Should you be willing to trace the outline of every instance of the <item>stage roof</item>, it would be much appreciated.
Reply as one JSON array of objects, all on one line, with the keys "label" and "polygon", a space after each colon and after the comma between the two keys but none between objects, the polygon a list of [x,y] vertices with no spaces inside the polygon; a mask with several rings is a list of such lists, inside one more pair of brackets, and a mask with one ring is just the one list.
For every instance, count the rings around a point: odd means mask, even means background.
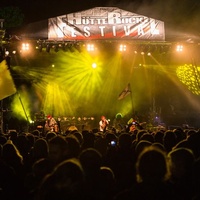
[{"label": "stage roof", "polygon": [[99,40],[132,40],[165,41],[165,35],[164,22],[156,19],[126,11],[116,7],[96,7],[94,8],[78,12],[67,14],[55,17],[29,24],[21,29],[20,33],[19,33],[22,38],[35,39],[60,40],[70,41]]},{"label": "stage roof", "polygon": [[181,42],[199,44],[200,40],[200,36],[190,33],[185,30],[185,32],[180,31],[177,29],[169,27],[161,20],[155,19],[139,14],[134,13],[121,9],[117,7],[95,7],[90,9],[78,12],[71,13],[58,16],[50,18],[45,20],[34,22],[20,28],[11,31],[12,36],[16,35],[19,40],[32,40],[37,41],[37,40],[53,42],[63,42],[90,41],[94,40],[107,41],[123,41],[125,40],[130,42],[139,43],[145,42],[152,43],[164,43]]}]

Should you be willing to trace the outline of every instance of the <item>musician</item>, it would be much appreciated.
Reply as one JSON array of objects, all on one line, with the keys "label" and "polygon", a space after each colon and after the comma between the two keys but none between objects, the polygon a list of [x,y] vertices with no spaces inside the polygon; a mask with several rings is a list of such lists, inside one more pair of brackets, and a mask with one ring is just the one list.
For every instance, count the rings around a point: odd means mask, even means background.
[{"label": "musician", "polygon": [[130,121],[127,122],[127,124],[126,128],[127,127],[126,131],[129,132],[133,132],[135,130],[141,130],[145,128],[143,127],[146,123],[147,122],[139,123],[136,119],[132,118],[128,120]]},{"label": "musician", "polygon": [[125,128],[126,124],[126,122],[125,122],[121,113],[117,113],[113,121],[113,128],[115,128],[117,132],[121,132],[121,131],[125,130],[126,126]]},{"label": "musician", "polygon": [[107,120],[105,116],[101,116],[101,120],[99,122],[99,131],[102,132],[106,132],[106,131],[108,127],[109,121]]},{"label": "musician", "polygon": [[58,128],[57,121],[50,115],[48,115],[47,118],[45,125],[46,132],[47,131],[49,131],[58,132]]}]

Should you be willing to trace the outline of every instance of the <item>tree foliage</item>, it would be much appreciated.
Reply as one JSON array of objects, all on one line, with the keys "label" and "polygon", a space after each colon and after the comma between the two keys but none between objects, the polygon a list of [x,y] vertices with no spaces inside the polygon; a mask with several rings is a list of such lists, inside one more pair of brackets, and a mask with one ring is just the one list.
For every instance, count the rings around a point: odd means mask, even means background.
[{"label": "tree foliage", "polygon": [[20,9],[21,8],[15,7],[4,7],[0,9],[0,19],[4,19],[5,20],[4,23],[4,27],[5,29],[10,28],[14,28],[19,26],[22,25],[24,19],[24,15]]}]

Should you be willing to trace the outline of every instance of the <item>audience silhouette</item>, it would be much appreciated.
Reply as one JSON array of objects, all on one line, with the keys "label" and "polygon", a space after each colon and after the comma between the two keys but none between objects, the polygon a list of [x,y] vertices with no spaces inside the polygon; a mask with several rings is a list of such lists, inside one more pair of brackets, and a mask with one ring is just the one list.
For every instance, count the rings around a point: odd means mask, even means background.
[{"label": "audience silhouette", "polygon": [[165,130],[149,130],[145,128],[131,132],[125,129],[118,130],[108,129],[103,135],[96,129],[85,129],[79,130],[73,125],[65,133],[49,131],[44,134],[37,130],[26,132],[11,131],[8,133],[1,133],[0,138],[0,199],[5,200],[17,199],[26,200],[35,200],[68,199],[73,200],[77,199],[86,200],[140,200],[200,200],[200,129],[187,130],[183,129]]}]

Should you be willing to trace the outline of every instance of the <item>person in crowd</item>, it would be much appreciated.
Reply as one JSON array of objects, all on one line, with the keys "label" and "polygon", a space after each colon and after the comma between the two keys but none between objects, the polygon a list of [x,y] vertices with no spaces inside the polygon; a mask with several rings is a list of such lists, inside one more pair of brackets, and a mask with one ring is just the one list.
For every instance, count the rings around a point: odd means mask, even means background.
[{"label": "person in crowd", "polygon": [[165,131],[163,138],[163,144],[167,152],[170,152],[175,145],[177,144],[176,135],[172,130],[169,130]]},{"label": "person in crowd", "polygon": [[4,161],[5,162],[13,168],[19,177],[19,178],[23,180],[24,172],[25,174],[24,167],[24,162],[23,157],[20,152],[16,145],[10,140],[9,140],[3,145],[2,154],[2,158]]},{"label": "person in crowd", "polygon": [[[199,200],[200,177],[199,173],[200,153],[200,130],[188,132],[186,137],[182,130],[165,130],[154,132],[145,128],[139,129],[136,124],[135,130],[130,132],[123,131],[115,133],[108,126],[108,121],[104,115],[103,120],[107,120],[106,128],[101,131],[98,125],[94,131],[86,130],[78,131],[75,126],[71,126],[66,134],[59,134],[54,131],[49,131],[44,135],[37,131],[32,131],[28,141],[26,138],[28,133],[13,131],[1,138],[0,144],[1,150],[0,165],[1,169],[0,178],[0,200],[17,198],[29,200],[57,199],[68,198],[73,199],[77,198],[91,200],[105,200],[110,199],[115,200],[128,199],[158,200]],[[75,176],[70,173],[74,171]],[[13,194],[9,193],[10,188]],[[63,169],[69,170],[69,173]],[[129,124],[133,125],[133,121]],[[76,173],[80,174],[76,177]]]},{"label": "person in crowd", "polygon": [[115,128],[117,133],[119,132],[119,133],[123,131],[125,131],[125,126],[126,124],[123,117],[121,113],[117,113],[113,121],[113,128]]},{"label": "person in crowd", "polygon": [[79,156],[79,159],[85,173],[86,182],[86,186],[85,188],[86,192],[89,196],[90,199],[99,200],[103,199],[104,195],[103,193],[102,195],[101,187],[100,187],[102,183],[101,180],[100,171],[102,164],[102,156],[100,153],[100,152],[93,148],[87,148],[82,151]]},{"label": "person in crowd", "polygon": [[[13,192],[14,193],[16,198],[25,199],[26,196],[24,188],[24,179],[27,172],[25,169],[23,157],[20,153],[20,152],[16,145],[10,140],[9,140],[3,145],[2,154],[2,160],[9,166],[14,170],[15,176],[15,190],[9,192]],[[12,184],[14,183],[9,183]]]},{"label": "person in crowd", "polygon": [[49,151],[48,154],[48,158],[51,163],[52,161],[52,165],[55,166],[64,160],[69,158],[69,146],[67,141],[64,136],[60,135],[56,135],[56,136],[51,138],[48,142]]},{"label": "person in crowd", "polygon": [[136,130],[144,130],[146,125],[146,122],[139,122],[139,120],[137,116],[134,118],[130,118],[127,123],[126,128],[126,132],[130,132],[131,133],[135,131]]},{"label": "person in crowd", "polygon": [[154,146],[150,146],[146,148],[140,153],[136,162],[136,180],[137,182],[133,185],[131,189],[128,189],[121,192],[117,194],[114,198],[116,200],[120,200],[124,199],[129,200],[129,199],[140,200],[158,200],[156,199],[163,200],[173,200],[178,199],[176,196],[171,183],[169,182],[170,174],[168,162],[166,153]]},{"label": "person in crowd", "polygon": [[69,158],[77,158],[79,155],[81,151],[81,144],[77,137],[75,135],[71,134],[70,134],[65,137],[67,138],[65,138],[68,143],[69,149],[69,155],[68,153]]},{"label": "person in crowd", "polygon": [[194,177],[192,176],[194,164],[195,164],[195,158],[194,154],[191,149],[183,147],[179,147],[174,149],[168,153],[170,171],[171,173],[170,181],[171,180],[176,191],[179,197],[183,200],[188,200],[192,198],[190,197],[193,197],[195,193],[195,186]]},{"label": "person in crowd", "polygon": [[102,199],[107,200],[113,199],[112,198],[113,196],[116,192],[116,180],[115,175],[113,171],[110,167],[105,166],[101,166],[100,169],[100,190],[102,191],[102,195],[103,193]]},{"label": "person in crowd", "polygon": [[44,178],[41,183],[35,198],[37,200],[56,200],[54,199],[63,200],[67,199],[74,200],[80,199],[87,200],[91,200],[87,198],[88,193],[85,193],[85,189],[84,191],[85,186],[84,181],[85,183],[85,176],[84,171],[78,159],[74,158],[73,158],[62,161],[58,164],[53,171],[46,176]]},{"label": "person in crowd", "polygon": [[33,162],[31,170],[28,174],[27,172],[24,182],[24,185],[26,193],[26,200],[35,200],[37,193],[41,183],[45,177],[47,175],[52,172],[52,163],[46,158],[41,158]]},{"label": "person in crowd", "polygon": [[15,199],[18,197],[20,197],[21,200],[21,195],[19,195],[19,188],[21,188],[21,186],[19,183],[19,181],[16,172],[12,166],[8,164],[2,159],[0,157],[0,189],[0,199],[3,200],[10,200]]},{"label": "person in crowd", "polygon": [[45,138],[38,138],[34,143],[33,147],[31,148],[30,155],[30,161],[32,164],[38,160],[42,158],[46,158],[48,157],[48,153],[49,149],[48,142]]},{"label": "person in crowd", "polygon": [[121,133],[119,137],[118,138],[118,142],[117,147],[118,145],[117,151],[115,156],[116,158],[115,166],[114,164],[113,170],[115,174],[116,180],[116,186],[118,191],[120,191],[126,188],[132,187],[130,186],[135,183],[135,169],[134,171],[135,165],[135,159],[134,152],[132,148],[132,138],[130,134],[128,133]]}]

